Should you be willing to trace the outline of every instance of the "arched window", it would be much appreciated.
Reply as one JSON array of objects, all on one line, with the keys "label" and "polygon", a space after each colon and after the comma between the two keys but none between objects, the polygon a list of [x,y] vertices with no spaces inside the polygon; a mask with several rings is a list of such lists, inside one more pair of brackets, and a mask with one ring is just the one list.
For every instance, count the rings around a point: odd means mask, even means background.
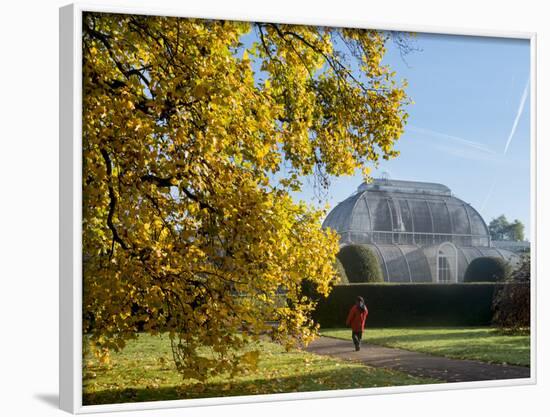
[{"label": "arched window", "polygon": [[452,243],[448,242],[443,242],[439,247],[437,254],[437,281],[440,283],[452,283],[457,282],[457,252],[456,248]]},{"label": "arched window", "polygon": [[443,251],[440,250],[438,258],[438,282],[442,283],[446,283],[451,282],[451,270],[449,262]]}]

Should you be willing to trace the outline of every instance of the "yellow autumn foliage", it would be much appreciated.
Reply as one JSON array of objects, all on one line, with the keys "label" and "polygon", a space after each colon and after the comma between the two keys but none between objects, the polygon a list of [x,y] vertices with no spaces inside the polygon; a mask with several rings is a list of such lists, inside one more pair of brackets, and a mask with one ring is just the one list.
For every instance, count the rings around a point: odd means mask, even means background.
[{"label": "yellow autumn foliage", "polygon": [[[368,164],[397,155],[392,146],[402,133],[406,115],[404,107],[408,99],[387,68],[381,65],[387,35],[376,31],[145,16],[86,13],[83,18],[83,323],[85,333],[106,362],[108,349],[120,350],[139,328],[151,333],[169,331],[176,365],[184,377],[204,380],[208,376],[252,367],[258,356],[246,347],[264,333],[288,346],[310,342],[317,328],[310,315],[315,303],[303,294],[302,282],[314,283],[319,293],[327,295],[337,278],[333,266],[339,240],[334,232],[320,228],[323,213],[291,199],[291,192],[301,189],[300,177],[311,175],[324,186],[329,175],[352,175],[358,168],[368,172]],[[354,71],[343,57],[335,40],[348,47],[357,63]],[[210,348],[216,355],[200,356],[203,348]]]}]

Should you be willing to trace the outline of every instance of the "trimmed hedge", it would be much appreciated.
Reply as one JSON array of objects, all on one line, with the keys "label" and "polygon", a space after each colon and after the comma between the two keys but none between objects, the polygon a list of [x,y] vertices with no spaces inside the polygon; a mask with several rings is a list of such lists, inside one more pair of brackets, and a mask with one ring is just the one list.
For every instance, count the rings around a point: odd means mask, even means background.
[{"label": "trimmed hedge", "polygon": [[491,324],[492,314],[492,302],[494,292],[505,286],[524,286],[527,284],[511,283],[504,283],[410,284],[389,284],[355,284],[335,286],[328,298],[320,299],[317,307],[313,314],[313,318],[323,327],[344,327],[346,318],[349,310],[358,295],[364,296],[369,312],[366,326],[373,327],[443,326],[486,326]]},{"label": "trimmed hedge", "polygon": [[464,277],[464,282],[502,282],[508,279],[511,273],[511,267],[510,263],[503,259],[495,257],[480,257],[473,260],[467,267]]},{"label": "trimmed hedge", "polygon": [[375,282],[383,282],[383,277],[379,262],[375,254],[366,245],[348,245],[341,248],[337,256],[344,268],[348,279],[350,283]]}]

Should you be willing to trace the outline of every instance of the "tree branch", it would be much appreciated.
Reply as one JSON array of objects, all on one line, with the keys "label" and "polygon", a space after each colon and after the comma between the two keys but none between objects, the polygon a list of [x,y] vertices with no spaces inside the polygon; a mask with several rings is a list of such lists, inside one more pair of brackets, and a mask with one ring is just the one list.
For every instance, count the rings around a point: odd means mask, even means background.
[{"label": "tree branch", "polygon": [[198,203],[200,208],[203,209],[205,208],[212,212],[216,213],[219,211],[209,204],[201,200],[200,198],[185,187],[180,184],[177,185],[173,182],[176,180],[181,180],[181,176],[175,175],[177,176],[167,177],[163,178],[152,174],[148,174],[141,176],[141,180],[146,182],[150,182],[155,184],[160,187],[167,187],[176,186],[190,199]]},{"label": "tree branch", "polygon": [[124,250],[128,249],[128,247],[125,243],[120,237],[116,228],[113,222],[113,218],[116,208],[117,201],[117,197],[112,184],[112,163],[110,157],[108,153],[105,149],[101,149],[101,153],[105,162],[107,171],[108,180],[109,200],[110,198],[109,207],[109,211],[107,220],[107,224],[112,233],[113,237],[113,243],[111,249],[110,258],[112,257],[114,250],[114,243],[117,242]]}]

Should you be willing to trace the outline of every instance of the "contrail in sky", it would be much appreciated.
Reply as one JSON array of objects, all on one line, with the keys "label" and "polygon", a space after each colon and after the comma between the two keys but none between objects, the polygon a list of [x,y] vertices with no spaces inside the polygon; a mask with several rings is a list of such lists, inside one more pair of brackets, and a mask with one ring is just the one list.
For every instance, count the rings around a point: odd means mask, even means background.
[{"label": "contrail in sky", "polygon": [[521,116],[523,112],[529,88],[529,78],[522,94],[520,101],[519,107],[510,132],[503,152],[504,156],[506,154],[512,139],[514,135]]},{"label": "contrail in sky", "polygon": [[[527,96],[529,89],[529,77],[528,79],[521,97],[517,113],[504,148],[503,155],[506,155],[507,152],[512,139],[514,137],[519,121],[523,112]],[[493,192],[495,188],[498,177],[497,175],[494,180],[481,206],[480,211],[483,212],[484,208]]]},{"label": "contrail in sky", "polygon": [[408,125],[406,130],[413,132],[423,134],[442,141],[452,141],[471,148],[488,153],[496,153],[493,151],[484,144],[459,137],[427,129],[413,125]]}]

